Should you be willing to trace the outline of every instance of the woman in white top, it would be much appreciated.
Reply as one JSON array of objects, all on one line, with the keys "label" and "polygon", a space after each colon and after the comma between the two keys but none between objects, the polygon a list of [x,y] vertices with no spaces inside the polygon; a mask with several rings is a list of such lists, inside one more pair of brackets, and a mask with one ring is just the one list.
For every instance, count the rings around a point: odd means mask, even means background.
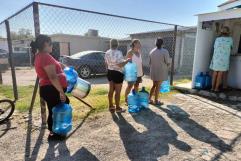
[{"label": "woman in white top", "polygon": [[135,63],[137,66],[137,81],[135,83],[131,83],[129,82],[125,92],[125,100],[127,103],[127,99],[128,95],[133,87],[134,85],[134,90],[137,92],[139,88],[139,85],[142,81],[142,76],[144,75],[143,70],[142,59],[140,51],[141,47],[141,45],[140,40],[136,39],[133,39],[131,45],[131,49],[129,50],[127,54],[127,58],[131,59],[133,63]]},{"label": "woman in white top", "polygon": [[[107,76],[109,83],[109,91],[108,95],[109,107],[110,112],[125,112],[125,110],[120,107],[120,95],[124,78],[123,69],[124,65],[128,63],[129,59],[127,59],[125,60],[121,51],[117,50],[118,46],[118,41],[115,39],[111,39],[110,42],[110,49],[106,52],[105,57],[106,64],[108,69]],[[114,106],[113,101],[113,96],[115,92],[115,101],[116,107]]]}]

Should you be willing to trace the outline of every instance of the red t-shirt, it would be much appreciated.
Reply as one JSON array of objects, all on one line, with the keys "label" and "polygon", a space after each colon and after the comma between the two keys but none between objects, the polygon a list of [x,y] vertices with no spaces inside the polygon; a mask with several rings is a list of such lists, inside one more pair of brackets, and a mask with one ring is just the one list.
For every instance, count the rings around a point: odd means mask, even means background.
[{"label": "red t-shirt", "polygon": [[35,68],[37,75],[39,78],[39,82],[40,86],[51,85],[52,85],[50,80],[49,79],[47,74],[43,68],[49,65],[55,65],[56,70],[56,74],[58,75],[59,80],[62,87],[65,88],[67,87],[67,82],[66,77],[63,71],[59,62],[53,58],[50,54],[46,53],[37,53],[35,57]]}]

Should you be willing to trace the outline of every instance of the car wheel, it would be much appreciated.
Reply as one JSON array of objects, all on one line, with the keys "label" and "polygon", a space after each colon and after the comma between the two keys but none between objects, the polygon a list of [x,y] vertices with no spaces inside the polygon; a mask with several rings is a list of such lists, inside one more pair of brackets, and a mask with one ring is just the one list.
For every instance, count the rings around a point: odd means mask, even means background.
[{"label": "car wheel", "polygon": [[91,75],[91,71],[90,67],[86,66],[88,65],[83,65],[85,66],[81,66],[78,70],[78,73],[81,78],[85,78],[85,79],[90,77]]}]

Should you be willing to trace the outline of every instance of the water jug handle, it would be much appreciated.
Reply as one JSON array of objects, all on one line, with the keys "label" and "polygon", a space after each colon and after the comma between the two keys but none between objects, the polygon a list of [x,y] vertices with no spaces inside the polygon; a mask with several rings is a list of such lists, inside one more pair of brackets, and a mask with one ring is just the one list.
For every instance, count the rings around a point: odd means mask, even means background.
[{"label": "water jug handle", "polygon": [[64,106],[65,104],[65,102],[62,102],[58,105]]},{"label": "water jug handle", "polygon": [[68,67],[72,70],[74,70],[74,67],[72,66],[70,66]]}]

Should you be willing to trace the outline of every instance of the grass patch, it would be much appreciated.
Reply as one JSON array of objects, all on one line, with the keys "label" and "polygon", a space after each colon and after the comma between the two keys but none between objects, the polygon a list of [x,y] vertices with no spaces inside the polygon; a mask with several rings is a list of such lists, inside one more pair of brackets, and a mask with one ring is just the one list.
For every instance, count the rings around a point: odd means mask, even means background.
[{"label": "grass patch", "polygon": [[[99,112],[108,110],[108,98],[107,100],[108,92],[108,88],[93,86],[93,87],[89,94],[84,100],[85,101],[91,105],[92,105],[95,110],[94,113],[98,113]],[[18,89],[19,96],[19,100],[16,103],[16,109],[20,112],[25,112],[29,110],[30,102],[31,102],[32,94],[34,87],[35,86],[19,86]],[[69,97],[73,108],[73,118],[74,120],[78,118],[83,118],[90,110],[88,107],[75,98],[68,94]],[[13,99],[13,95],[12,86],[10,86],[0,85],[0,99],[6,98]],[[166,94],[161,94],[161,99],[167,99],[172,97],[172,95],[178,93],[178,91],[172,90],[172,91]],[[34,110],[38,109],[38,113],[40,110],[40,104],[38,96],[38,94],[35,101],[35,105]],[[121,104],[124,105],[124,89],[123,89],[121,97]],[[149,91],[149,88],[146,89]]]},{"label": "grass patch", "polygon": [[[34,86],[18,86],[18,94],[19,98],[15,105],[17,111],[24,112],[28,111],[30,104],[32,96],[32,91],[33,93]],[[14,98],[13,94],[13,90],[12,86],[0,85],[0,99],[8,98],[13,100]],[[39,106],[39,99],[36,99],[35,104],[35,106]]]},{"label": "grass patch", "polygon": [[183,79],[178,79],[173,82],[174,85],[182,84],[191,82],[193,80],[190,78],[181,78]]}]

